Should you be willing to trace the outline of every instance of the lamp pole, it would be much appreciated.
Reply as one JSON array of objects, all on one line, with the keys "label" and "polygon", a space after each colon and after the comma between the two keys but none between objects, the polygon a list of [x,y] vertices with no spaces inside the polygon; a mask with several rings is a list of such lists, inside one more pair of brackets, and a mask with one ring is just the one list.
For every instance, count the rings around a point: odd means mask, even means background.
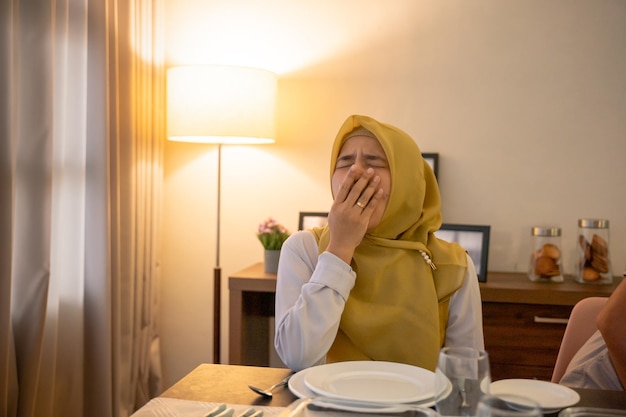
[{"label": "lamp pole", "polygon": [[214,300],[213,325],[213,361],[216,365],[220,363],[221,317],[221,278],[220,255],[220,238],[221,212],[221,162],[222,144],[219,142],[217,157],[217,184],[216,237],[216,262],[214,270],[213,285]]}]

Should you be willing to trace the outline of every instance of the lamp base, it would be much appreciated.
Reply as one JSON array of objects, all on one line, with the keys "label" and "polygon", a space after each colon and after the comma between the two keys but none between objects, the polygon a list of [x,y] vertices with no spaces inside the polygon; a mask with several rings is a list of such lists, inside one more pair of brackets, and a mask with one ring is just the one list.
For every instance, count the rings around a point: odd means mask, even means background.
[{"label": "lamp base", "polygon": [[221,267],[214,267],[214,286],[213,290],[214,298],[213,308],[214,306],[213,317],[213,361],[216,365],[220,363],[220,355],[221,313]]}]

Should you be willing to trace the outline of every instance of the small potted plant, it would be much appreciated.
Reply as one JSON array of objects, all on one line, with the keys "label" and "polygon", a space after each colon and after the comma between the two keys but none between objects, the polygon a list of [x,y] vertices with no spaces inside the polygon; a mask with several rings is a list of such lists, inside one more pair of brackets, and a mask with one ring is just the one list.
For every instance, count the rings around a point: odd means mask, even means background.
[{"label": "small potted plant", "polygon": [[265,273],[276,273],[277,271],[280,251],[284,242],[289,236],[288,230],[271,217],[266,219],[266,220],[259,224],[257,235],[265,250]]}]

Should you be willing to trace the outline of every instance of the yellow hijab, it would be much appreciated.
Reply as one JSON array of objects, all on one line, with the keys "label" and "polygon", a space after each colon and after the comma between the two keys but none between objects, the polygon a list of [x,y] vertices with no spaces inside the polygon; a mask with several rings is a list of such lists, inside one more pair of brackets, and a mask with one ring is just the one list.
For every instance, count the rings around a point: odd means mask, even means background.
[{"label": "yellow hijab", "polygon": [[[392,182],[390,194],[385,212],[379,225],[368,232],[355,251],[351,265],[357,276],[355,285],[347,301],[341,319],[339,332],[327,356],[329,362],[351,360],[382,360],[411,364],[432,370],[436,367],[438,352],[444,341],[449,298],[461,286],[467,267],[465,251],[458,245],[440,240],[432,234],[441,226],[440,194],[435,177],[429,165],[425,162],[417,145],[409,135],[397,128],[365,116],[352,115],[348,118],[339,130],[332,149],[330,173],[332,178],[337,157],[347,134],[359,127],[363,127],[373,133],[380,143],[388,159]],[[327,227],[312,229],[318,240],[320,253],[326,249],[330,233]],[[428,254],[436,265],[435,271],[426,263],[419,250]]]}]

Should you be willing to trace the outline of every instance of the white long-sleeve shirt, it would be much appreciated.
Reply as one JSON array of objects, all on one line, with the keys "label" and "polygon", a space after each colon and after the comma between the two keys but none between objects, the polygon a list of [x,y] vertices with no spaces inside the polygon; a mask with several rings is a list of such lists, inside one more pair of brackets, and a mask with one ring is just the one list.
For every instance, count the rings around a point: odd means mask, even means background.
[{"label": "white long-sleeve shirt", "polygon": [[[355,283],[356,275],[350,266],[334,255],[328,252],[320,254],[317,242],[313,234],[307,231],[301,231],[292,235],[282,246],[277,282],[275,314],[276,322],[275,347],[280,358],[291,369],[296,371],[322,363],[336,336],[344,306]],[[444,346],[467,346],[483,350],[484,346],[482,323],[482,310],[480,292],[474,264],[468,255],[468,267],[462,286],[451,298],[449,306],[449,315]]]}]

